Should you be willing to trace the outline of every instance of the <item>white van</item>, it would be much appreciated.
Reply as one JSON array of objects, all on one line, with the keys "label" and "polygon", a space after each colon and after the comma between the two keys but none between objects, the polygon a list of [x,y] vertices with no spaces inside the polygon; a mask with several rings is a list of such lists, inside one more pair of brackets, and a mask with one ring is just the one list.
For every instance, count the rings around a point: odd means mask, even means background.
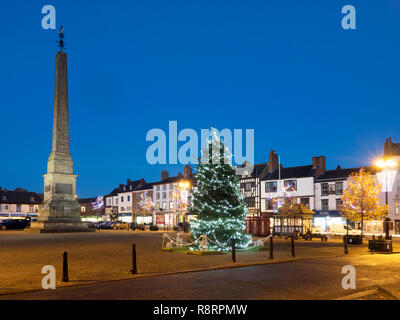
[{"label": "white van", "polygon": [[330,225],[329,233],[336,235],[346,235],[348,231],[349,236],[350,235],[361,235],[361,230],[354,229],[353,227],[341,224],[337,224],[335,225]]}]

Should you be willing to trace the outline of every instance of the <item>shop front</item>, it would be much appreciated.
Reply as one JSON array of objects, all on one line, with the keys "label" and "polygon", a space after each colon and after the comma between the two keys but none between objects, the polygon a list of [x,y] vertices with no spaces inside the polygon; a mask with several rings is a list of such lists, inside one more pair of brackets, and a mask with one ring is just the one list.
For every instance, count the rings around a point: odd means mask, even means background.
[{"label": "shop front", "polygon": [[343,226],[346,225],[346,219],[342,218],[338,211],[334,210],[316,210],[313,218],[314,222],[314,225],[320,228],[321,232],[330,232],[331,226],[334,225],[339,225]]},{"label": "shop front", "polygon": [[176,222],[177,216],[175,212],[158,212],[157,211],[155,219],[156,218],[155,224],[159,227],[166,228],[173,228],[175,225],[176,227]]}]

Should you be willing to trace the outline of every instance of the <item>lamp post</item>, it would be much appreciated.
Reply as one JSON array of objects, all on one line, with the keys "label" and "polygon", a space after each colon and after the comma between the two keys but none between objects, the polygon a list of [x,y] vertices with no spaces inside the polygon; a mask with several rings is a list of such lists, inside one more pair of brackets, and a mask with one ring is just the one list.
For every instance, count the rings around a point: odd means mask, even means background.
[{"label": "lamp post", "polygon": [[181,213],[183,222],[185,223],[186,222],[184,208],[185,207],[188,201],[188,191],[190,187],[190,182],[188,181],[180,181],[178,184],[179,195],[179,199],[177,205],[179,205],[179,210]]},{"label": "lamp post", "polygon": [[[388,205],[388,194],[391,188],[394,179],[390,179],[392,181],[389,181],[389,176],[391,174],[395,177],[396,173],[397,162],[391,159],[385,158],[382,159],[379,159],[376,163],[377,167],[381,168],[384,175],[383,180],[384,183],[380,182],[384,185],[385,199],[385,203],[387,207]],[[385,228],[385,238],[389,240],[389,223],[390,219],[386,216],[384,224]],[[379,180],[379,175],[378,178]]]}]

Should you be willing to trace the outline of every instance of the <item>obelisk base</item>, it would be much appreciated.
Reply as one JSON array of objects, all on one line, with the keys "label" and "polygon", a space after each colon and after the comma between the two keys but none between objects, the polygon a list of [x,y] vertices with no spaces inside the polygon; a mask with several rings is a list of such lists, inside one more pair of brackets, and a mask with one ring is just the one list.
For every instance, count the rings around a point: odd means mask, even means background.
[{"label": "obelisk base", "polygon": [[39,211],[39,218],[37,222],[32,222],[30,228],[24,230],[31,232],[44,233],[60,233],[83,232],[92,232],[96,230],[89,228],[87,223],[81,221],[80,214],[80,205],[75,201],[53,201],[47,202],[43,202]]}]

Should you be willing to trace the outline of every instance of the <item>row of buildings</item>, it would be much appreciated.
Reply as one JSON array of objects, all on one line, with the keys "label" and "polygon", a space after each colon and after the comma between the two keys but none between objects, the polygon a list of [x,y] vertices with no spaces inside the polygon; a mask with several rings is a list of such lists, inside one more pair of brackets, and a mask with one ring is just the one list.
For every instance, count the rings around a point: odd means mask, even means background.
[{"label": "row of buildings", "polygon": [[[313,156],[310,163],[302,166],[284,167],[275,151],[271,151],[267,162],[255,165],[251,173],[245,172],[240,177],[240,186],[248,205],[250,214],[249,219],[262,218],[266,222],[266,229],[272,228],[273,218],[281,204],[288,199],[293,203],[301,204],[314,212],[314,224],[320,226],[322,230],[327,231],[332,224],[345,224],[339,213],[342,202],[341,198],[347,186],[349,176],[353,173],[358,172],[361,168],[342,168],[338,166],[333,170],[327,170],[325,156]],[[147,182],[143,179],[133,181],[128,179],[125,184],[121,184],[111,192],[101,198],[78,199],[81,206],[81,217],[87,221],[94,221],[117,218],[123,221],[141,224],[155,224],[159,226],[170,227],[176,226],[180,222],[189,221],[194,218],[186,211],[190,198],[190,190],[194,183],[194,174],[191,167],[187,165],[184,169],[184,173],[176,176],[170,177],[167,171],[162,171],[160,180],[155,182]],[[32,216],[37,215],[38,206],[42,200],[40,195],[23,190],[7,191],[0,189],[0,217],[9,214],[19,215],[28,214]],[[396,174],[392,182],[391,188],[388,192],[387,199],[390,208],[389,217],[391,221],[390,226],[393,233],[400,234],[400,175]],[[400,165],[400,143],[393,143],[389,137],[384,144],[384,157],[393,159]],[[371,221],[365,224],[366,232],[382,232],[382,222]],[[372,165],[364,169],[375,175],[383,170]],[[383,204],[386,200],[386,194],[382,191],[381,198]]]}]

